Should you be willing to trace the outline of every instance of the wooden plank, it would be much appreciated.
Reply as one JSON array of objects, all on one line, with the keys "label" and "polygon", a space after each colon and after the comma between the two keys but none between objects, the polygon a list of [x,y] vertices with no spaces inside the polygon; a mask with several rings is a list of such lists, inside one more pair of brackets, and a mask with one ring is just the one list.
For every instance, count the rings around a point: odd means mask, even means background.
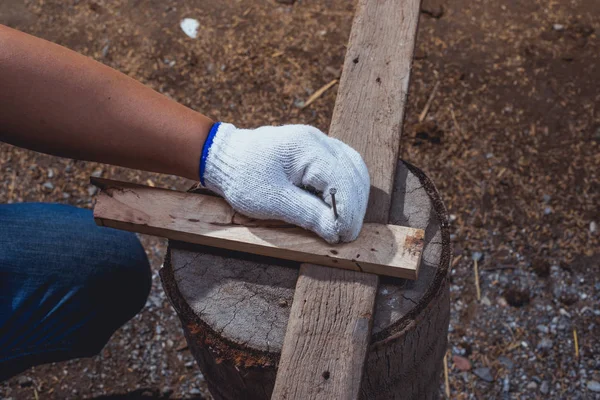
[{"label": "wooden plank", "polygon": [[[359,0],[352,28],[329,135],[347,143],[361,154],[369,169],[371,180],[370,198],[365,221],[387,224],[400,143],[400,137],[419,14],[420,0]],[[358,399],[365,361],[371,334],[372,317],[378,285],[378,276],[360,273],[351,278],[357,283],[353,286],[336,284],[346,279],[345,272],[330,270],[318,286],[313,285],[314,278],[325,274],[322,267],[310,264],[302,266],[296,290],[272,399]],[[312,298],[319,298],[321,293],[327,293],[329,299],[352,299],[355,294],[359,293],[361,307],[356,308],[349,305],[346,313],[339,314],[340,306],[318,303],[309,309],[301,306]],[[342,372],[325,379],[321,372],[331,369]],[[347,328],[359,326],[367,328],[354,330],[352,335],[347,335]]]},{"label": "wooden plank", "polygon": [[164,237],[171,239],[302,262],[316,263],[342,269],[361,271],[416,280],[421,256],[424,234],[422,230],[392,225],[374,224],[365,224],[359,238],[355,242],[330,245],[311,232],[282,222],[253,220],[236,213],[223,199],[213,196],[181,192],[96,178],[91,181],[102,189],[98,196],[94,210],[94,218],[99,225]]},{"label": "wooden plank", "polygon": [[[291,380],[285,380],[286,385],[281,385],[283,376],[278,373],[273,399],[353,399],[359,391],[366,347],[369,343],[373,310],[372,300],[377,293],[377,280],[372,279],[373,275],[350,271],[344,271],[304,264],[301,268],[291,309],[279,366],[279,370],[294,371],[293,385]],[[289,343],[288,338],[294,338],[294,343]],[[312,366],[307,369],[307,360]]]},{"label": "wooden plank", "polygon": [[420,0],[359,0],[357,8],[345,60],[329,135],[341,140],[356,149],[363,157],[368,167],[371,180],[371,189],[366,221],[372,222],[387,223],[397,159],[399,153],[401,131],[417,29],[420,4]]}]

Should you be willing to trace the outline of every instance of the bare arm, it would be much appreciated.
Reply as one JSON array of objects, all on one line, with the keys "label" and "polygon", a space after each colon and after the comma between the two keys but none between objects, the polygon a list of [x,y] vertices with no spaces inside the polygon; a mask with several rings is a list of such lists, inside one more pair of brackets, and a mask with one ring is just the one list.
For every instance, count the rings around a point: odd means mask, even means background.
[{"label": "bare arm", "polygon": [[197,180],[199,160],[202,148],[213,121],[207,117],[173,101],[127,76],[84,56],[52,43],[0,25],[0,140],[25,148],[60,156],[106,163],[132,168],[177,175]]}]

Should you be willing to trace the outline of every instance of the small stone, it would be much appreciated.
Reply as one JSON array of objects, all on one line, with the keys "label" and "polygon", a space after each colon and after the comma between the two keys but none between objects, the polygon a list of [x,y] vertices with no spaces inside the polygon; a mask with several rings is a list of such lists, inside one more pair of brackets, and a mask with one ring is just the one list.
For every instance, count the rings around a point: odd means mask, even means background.
[{"label": "small stone", "polygon": [[90,197],[95,195],[97,193],[98,189],[96,186],[92,185],[88,185],[87,190],[88,194]]},{"label": "small stone", "polygon": [[498,361],[504,365],[508,370],[512,370],[514,367],[514,363],[512,360],[505,356],[500,356],[499,358],[498,356]]},{"label": "small stone", "polygon": [[93,177],[99,178],[102,177],[103,173],[103,169],[102,168],[98,168],[94,170],[91,175]]},{"label": "small stone", "polygon": [[505,376],[505,377],[503,380],[502,388],[503,392],[508,393],[510,390],[510,381],[509,376]]},{"label": "small stone", "polygon": [[105,58],[107,57],[109,51],[110,45],[110,43],[108,43],[103,47],[102,52],[102,57]]},{"label": "small stone", "polygon": [[481,303],[486,306],[491,306],[491,302],[489,298],[486,296],[485,296],[481,298]]},{"label": "small stone", "polygon": [[553,341],[547,338],[543,338],[538,345],[538,349],[551,349],[553,346]]},{"label": "small stone", "polygon": [[541,384],[540,388],[540,392],[545,395],[549,393],[549,382],[547,381],[543,381]]},{"label": "small stone", "polygon": [[200,390],[196,388],[192,388],[189,392],[190,394],[195,395],[200,395],[201,393],[201,391]]},{"label": "small stone", "polygon": [[547,194],[545,194],[544,193],[543,198],[544,203],[549,203],[551,199],[551,196]]},{"label": "small stone", "polygon": [[22,376],[17,379],[17,383],[22,387],[27,387],[32,386],[33,382],[31,378],[27,376]]},{"label": "small stone", "polygon": [[49,191],[51,191],[55,188],[54,187],[53,183],[49,182],[45,182],[43,185],[43,188]]},{"label": "small stone", "polygon": [[454,364],[459,370],[463,371],[467,371],[471,369],[471,365],[470,361],[466,358],[458,355],[453,355],[452,358]]},{"label": "small stone", "polygon": [[589,228],[590,232],[590,233],[594,234],[598,231],[598,227],[596,222],[591,220]]},{"label": "small stone", "polygon": [[600,392],[600,383],[596,381],[591,380],[587,382],[587,386],[588,390],[595,392]]},{"label": "small stone", "polygon": [[198,36],[198,29],[200,25],[200,24],[196,19],[190,18],[186,18],[180,21],[180,26],[184,33],[189,37],[195,40]]},{"label": "small stone", "polygon": [[478,368],[473,370],[473,373],[478,377],[483,380],[487,382],[493,382],[494,378],[489,368],[481,367],[483,368]]},{"label": "small stone", "polygon": [[192,361],[188,361],[190,362],[187,362],[184,364],[186,368],[193,368],[194,364],[194,362]]},{"label": "small stone", "polygon": [[528,383],[526,387],[529,390],[536,390],[538,387],[537,383],[532,381],[533,382]]},{"label": "small stone", "polygon": [[47,176],[50,180],[51,179],[54,177],[54,170],[51,168],[49,168],[47,172]]},{"label": "small stone", "polygon": [[551,207],[545,207],[544,210],[544,215],[548,215],[552,213],[553,211]]},{"label": "small stone", "polygon": [[536,327],[538,331],[545,334],[549,333],[549,329],[548,326],[544,325],[537,325],[537,327]]},{"label": "small stone", "polygon": [[483,256],[484,255],[480,252],[476,252],[478,251],[472,253],[472,258],[474,261],[478,261],[478,262],[482,260]]},{"label": "small stone", "polygon": [[64,192],[62,194],[62,198],[64,199],[68,199],[72,196],[68,193]]},{"label": "small stone", "polygon": [[564,30],[564,25],[560,24],[553,24],[553,29],[556,31],[560,31]]}]

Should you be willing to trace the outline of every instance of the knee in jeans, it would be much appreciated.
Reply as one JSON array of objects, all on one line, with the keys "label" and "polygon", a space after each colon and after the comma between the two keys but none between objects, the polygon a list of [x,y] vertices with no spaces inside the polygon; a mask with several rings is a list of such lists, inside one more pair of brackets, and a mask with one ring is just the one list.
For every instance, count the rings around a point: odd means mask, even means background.
[{"label": "knee in jeans", "polygon": [[132,318],[143,308],[151,287],[151,270],[144,250],[135,234],[101,227],[103,231],[101,240],[104,251],[97,261],[98,265],[90,268],[93,272],[87,277],[84,290],[88,292],[89,305],[95,317],[90,319],[87,327],[81,331],[84,337],[81,343],[86,356],[97,354],[104,346],[115,331]]}]

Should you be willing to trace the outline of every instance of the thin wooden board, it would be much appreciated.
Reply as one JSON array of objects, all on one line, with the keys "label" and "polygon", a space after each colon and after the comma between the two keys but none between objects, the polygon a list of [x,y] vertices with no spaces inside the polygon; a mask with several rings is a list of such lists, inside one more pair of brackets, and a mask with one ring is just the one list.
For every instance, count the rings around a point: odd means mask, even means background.
[{"label": "thin wooden board", "polygon": [[[329,135],[347,143],[360,153],[368,166],[371,179],[371,189],[366,221],[387,224],[400,145],[400,137],[418,22],[420,0],[359,0],[351,32],[342,75]],[[361,294],[361,302],[368,313],[358,308],[349,308],[350,312],[341,315],[333,304],[321,304],[290,315],[272,399],[358,399],[368,346],[371,336],[372,317],[379,280],[379,276],[357,273],[356,286],[337,285],[335,281],[344,279],[342,271],[330,271],[326,280],[317,287],[313,286],[311,277],[320,275],[321,266],[303,264],[296,289],[292,308],[323,292],[329,292],[329,299],[351,299],[355,291]],[[362,315],[367,317],[365,328],[354,331],[352,336],[345,334],[347,328],[360,320]],[[333,380],[323,378],[320,371],[333,366],[345,374],[337,374]],[[327,322],[320,329],[309,329],[320,319]],[[349,351],[352,357],[343,357],[343,351]],[[324,353],[322,348],[333,349]]]},{"label": "thin wooden board", "polygon": [[424,231],[393,225],[365,224],[359,238],[354,242],[331,245],[309,231],[277,221],[263,221],[253,220],[236,213],[223,199],[213,196],[173,191],[128,183],[95,178],[91,182],[102,189],[98,196],[94,210],[94,218],[99,225],[136,232],[165,237],[171,239],[301,262],[316,263],[336,268],[411,279],[416,279],[422,251]]}]

